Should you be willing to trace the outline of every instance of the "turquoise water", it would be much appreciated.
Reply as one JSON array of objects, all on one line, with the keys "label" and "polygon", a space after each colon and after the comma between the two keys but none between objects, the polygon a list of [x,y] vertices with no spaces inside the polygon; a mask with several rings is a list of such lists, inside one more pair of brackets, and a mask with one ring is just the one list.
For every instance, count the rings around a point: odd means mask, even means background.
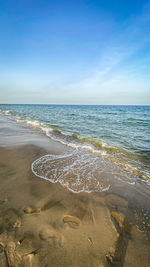
[{"label": "turquoise water", "polygon": [[150,159],[150,106],[92,106],[70,105],[0,105],[1,112],[15,120],[19,123],[21,122],[36,129],[39,129],[49,137],[55,139],[75,148],[78,147],[82,147],[101,154],[104,155],[123,168],[135,175],[148,181],[150,176],[150,165],[149,167]]}]

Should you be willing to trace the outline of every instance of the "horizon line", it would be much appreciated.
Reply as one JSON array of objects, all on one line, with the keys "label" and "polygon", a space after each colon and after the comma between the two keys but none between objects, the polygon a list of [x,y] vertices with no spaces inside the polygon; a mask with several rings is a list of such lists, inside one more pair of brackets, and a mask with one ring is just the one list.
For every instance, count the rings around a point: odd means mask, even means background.
[{"label": "horizon line", "polygon": [[66,104],[54,103],[56,104],[52,103],[54,104],[50,103],[0,103],[0,105],[53,105],[68,106],[150,106],[150,104]]}]

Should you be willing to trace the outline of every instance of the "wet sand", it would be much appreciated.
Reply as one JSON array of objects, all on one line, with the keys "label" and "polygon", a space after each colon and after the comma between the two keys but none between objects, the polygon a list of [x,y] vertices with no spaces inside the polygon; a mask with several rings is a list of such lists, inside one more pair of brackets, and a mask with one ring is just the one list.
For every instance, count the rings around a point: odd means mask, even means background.
[{"label": "wet sand", "polygon": [[[48,140],[40,134],[36,136],[32,135],[25,139],[26,141],[21,143],[19,137],[14,141],[15,131],[14,135],[10,132],[9,136],[4,136],[3,145],[0,149],[0,266],[41,267],[56,267],[54,266],[77,267],[124,266],[150,266],[150,241],[149,228],[140,228],[143,218],[140,214],[141,206],[148,204],[144,197],[140,202],[138,192],[132,196],[132,191],[127,187],[114,184],[114,188],[106,192],[100,193],[82,193],[76,194],[63,187],[58,183],[54,184],[48,181],[39,178],[34,175],[31,170],[31,165],[33,161],[39,157],[48,153],[54,153],[58,154],[62,151],[65,151],[65,147]],[[11,139],[10,143],[7,141]]]}]

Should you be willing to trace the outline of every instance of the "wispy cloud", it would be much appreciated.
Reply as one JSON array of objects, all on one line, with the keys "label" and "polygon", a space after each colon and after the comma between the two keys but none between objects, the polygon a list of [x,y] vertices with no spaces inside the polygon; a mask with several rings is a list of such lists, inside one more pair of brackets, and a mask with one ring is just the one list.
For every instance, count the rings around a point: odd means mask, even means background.
[{"label": "wispy cloud", "polygon": [[[95,26],[93,16],[92,20],[93,25],[92,29],[94,33],[84,35],[84,31],[89,31],[88,18],[85,23],[80,19],[78,23],[79,28],[75,33],[70,29],[71,35],[64,34],[57,28],[59,38],[55,40],[55,35],[56,31],[51,31],[49,43],[53,40],[52,52],[50,49],[44,51],[38,47],[37,51],[38,55],[34,54],[34,49],[29,44],[30,58],[26,49],[22,51],[18,60],[9,61],[8,64],[2,64],[6,62],[0,62],[0,93],[5,102],[10,92],[12,103],[17,99],[20,103],[24,97],[24,102],[63,103],[108,104],[127,103],[148,103],[150,96],[150,5],[145,5],[141,14],[129,18],[125,20],[121,20],[119,25],[118,21],[114,21],[113,28],[111,24],[113,20],[113,15],[110,22],[109,15],[103,23],[98,20]],[[40,38],[44,35],[37,28],[36,34],[37,38],[35,43],[41,42],[44,48],[45,42],[47,47],[47,33],[49,33],[49,28],[46,30],[44,39]],[[81,22],[85,25],[79,35],[78,33]],[[105,36],[105,32],[109,33],[111,28],[113,33]],[[58,48],[64,44],[60,52]],[[68,28],[68,20],[66,20],[66,25]],[[52,25],[50,20],[48,25]],[[29,34],[29,42],[31,36]],[[27,62],[25,59],[27,55]],[[76,22],[76,16],[74,22]],[[56,41],[62,41],[62,43]]]},{"label": "wispy cloud", "polygon": [[[115,85],[121,87],[120,90],[124,86],[123,82],[129,85],[129,80],[136,85],[136,79],[138,79],[137,86],[140,79],[143,83],[142,74],[149,71],[149,78],[150,76],[150,48],[148,50],[148,44],[150,46],[150,12],[147,12],[145,9],[142,14],[135,18],[131,18],[125,21],[121,31],[113,37],[110,41],[100,57],[98,67],[91,76],[75,84],[73,87],[79,88],[84,91],[91,90],[91,94],[93,88],[94,92],[99,91],[103,89],[111,91]],[[141,55],[146,47],[146,56]],[[150,84],[149,87],[150,90]]]}]

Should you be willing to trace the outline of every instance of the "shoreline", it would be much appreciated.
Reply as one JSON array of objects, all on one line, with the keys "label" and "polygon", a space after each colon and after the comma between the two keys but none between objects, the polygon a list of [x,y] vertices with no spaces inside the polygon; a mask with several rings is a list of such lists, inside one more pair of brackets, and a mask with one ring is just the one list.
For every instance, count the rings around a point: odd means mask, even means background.
[{"label": "shoreline", "polygon": [[[148,186],[150,186],[149,158],[150,154],[149,153],[148,144],[141,143],[148,140],[146,139],[139,139],[136,146],[134,146],[135,138],[130,142],[130,146],[128,146],[129,141],[131,138],[130,134],[126,140],[125,145],[122,142],[118,143],[112,141],[106,138],[106,139],[101,136],[101,138],[94,136],[88,132],[86,132],[82,134],[77,130],[73,126],[72,130],[67,129],[67,124],[64,128],[62,123],[58,124],[58,117],[57,121],[52,119],[53,123],[49,123],[50,121],[45,116],[45,122],[43,115],[40,118],[39,109],[36,110],[38,114],[36,117],[34,111],[30,113],[27,108],[24,113],[20,112],[16,109],[12,107],[12,109],[7,109],[1,110],[1,115],[17,123],[22,125],[22,127],[29,128],[40,132],[52,140],[60,143],[69,147],[73,149],[79,149],[87,151],[90,153],[96,154],[112,160],[113,164],[115,164],[120,167],[121,170],[129,174],[132,181],[134,184],[134,175],[137,182],[139,181],[144,183]],[[127,117],[126,120],[129,121],[129,127],[133,118]],[[143,127],[137,136],[138,139],[143,131]],[[51,114],[53,118],[57,112],[57,108],[56,111]],[[134,136],[133,128],[131,134]],[[101,127],[99,133],[99,135],[102,131]],[[22,105],[16,105],[18,108]],[[52,106],[47,105],[50,109]],[[84,123],[81,128],[85,127]],[[66,119],[70,120],[70,116]],[[90,127],[86,130],[90,131]],[[126,132],[126,128],[124,128],[124,132]],[[124,139],[125,137],[122,131],[123,137]],[[119,134],[116,132],[116,137]],[[96,120],[94,124],[97,124]],[[130,127],[132,128],[134,124]],[[49,112],[48,115],[51,115]],[[141,123],[141,120],[138,121]],[[147,148],[145,149],[146,144]],[[145,123],[145,119],[143,122]],[[127,127],[128,129],[128,122]],[[49,111],[52,112],[52,110]],[[67,116],[67,114],[64,115]],[[107,137],[107,131],[106,134]]]},{"label": "shoreline", "polygon": [[9,129],[9,134],[0,140],[6,145],[0,148],[0,183],[0,252],[0,261],[2,267],[13,266],[28,267],[32,266],[75,267],[79,266],[83,267],[126,266],[142,266],[143,262],[145,267],[149,266],[149,252],[150,232],[148,227],[141,213],[143,207],[148,208],[147,198],[135,191],[131,186],[117,183],[115,183],[111,189],[105,192],[94,193],[80,193],[76,194],[70,191],[59,183],[53,183],[39,178],[32,173],[31,166],[32,162],[38,158],[48,153],[59,155],[61,153],[67,153],[66,147],[48,139],[40,134],[31,130],[22,132],[21,127],[17,128],[13,127]]}]

